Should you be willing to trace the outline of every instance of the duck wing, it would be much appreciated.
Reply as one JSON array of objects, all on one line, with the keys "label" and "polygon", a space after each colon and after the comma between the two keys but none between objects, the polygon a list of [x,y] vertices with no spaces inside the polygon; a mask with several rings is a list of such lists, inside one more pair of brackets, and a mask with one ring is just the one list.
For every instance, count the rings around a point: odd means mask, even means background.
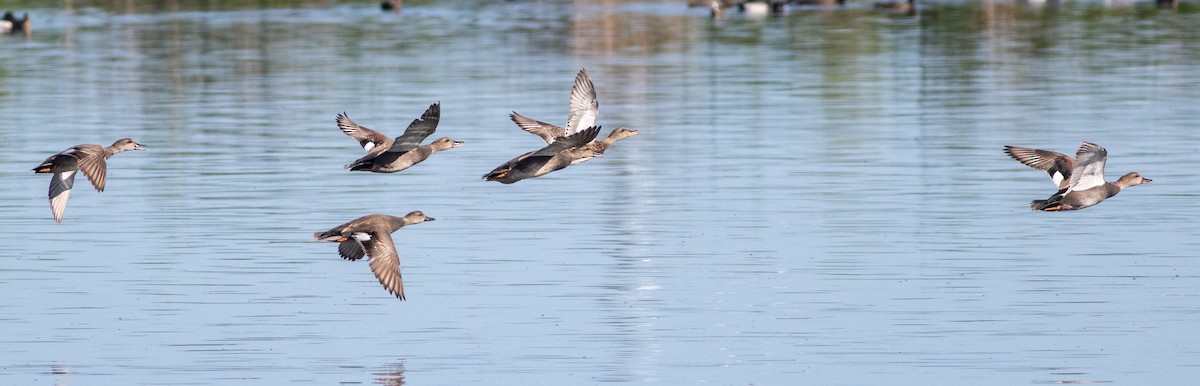
[{"label": "duck wing", "polygon": [[364,257],[366,252],[358,241],[353,239],[348,239],[339,243],[338,248],[339,255],[343,258],[350,261],[355,261]]},{"label": "duck wing", "polygon": [[364,151],[371,152],[371,150],[378,148],[389,147],[391,142],[391,138],[383,134],[359,125],[354,122],[343,112],[337,116],[336,121],[339,129],[356,141],[363,147]]},{"label": "duck wing", "polygon": [[569,112],[564,135],[568,136],[576,133],[584,129],[595,125],[598,118],[598,110],[599,106],[597,96],[592,81],[585,68],[581,69],[576,78],[571,92]]},{"label": "duck wing", "polygon": [[95,145],[78,145],[76,149],[74,156],[77,160],[78,169],[82,171],[97,191],[103,192],[105,187],[106,175],[106,166],[107,154],[103,146]]},{"label": "duck wing", "polygon": [[597,126],[593,126],[579,132],[560,139],[532,153],[528,158],[547,156],[553,156],[562,150],[585,145],[595,139],[601,128]]},{"label": "duck wing", "polygon": [[499,178],[498,176],[503,174],[504,172],[512,170],[515,165],[526,158],[533,154],[536,151],[530,151],[516,157],[510,160],[495,168],[491,171],[483,176],[484,179],[495,178]]},{"label": "duck wing", "polygon": [[1068,187],[1068,191],[1077,191],[1089,189],[1093,187],[1104,185],[1106,183],[1103,176],[1107,155],[1107,150],[1096,144],[1088,142],[1083,142],[1076,155],[1075,160],[1075,165],[1070,177]]},{"label": "duck wing", "polygon": [[435,132],[437,126],[440,119],[440,102],[430,105],[420,118],[414,120],[408,127],[403,134],[395,139],[388,152],[393,152],[404,153],[409,151],[418,147],[423,140]]},{"label": "duck wing", "polygon": [[576,147],[585,145],[593,140],[599,132],[600,127],[592,127],[567,137],[562,138],[547,146],[511,161],[512,165],[511,169],[518,173],[532,173],[540,168],[562,151]]},{"label": "duck wing", "polygon": [[1074,167],[1074,159],[1063,154],[1051,151],[1030,148],[1011,146],[1005,146],[1004,152],[1012,158],[1024,164],[1033,168],[1045,171],[1049,174],[1054,184],[1060,189],[1066,188]]},{"label": "duck wing", "polygon": [[388,230],[376,230],[361,230],[352,232],[352,236],[361,246],[369,258],[369,266],[372,271],[384,288],[401,300],[405,300],[398,256],[392,239]]},{"label": "duck wing", "polygon": [[510,119],[523,130],[540,137],[548,144],[553,143],[556,139],[566,135],[566,129],[552,124],[532,119],[519,114],[514,111],[510,113]]},{"label": "duck wing", "polygon": [[75,176],[77,172],[74,170],[53,173],[49,187],[49,199],[54,220],[58,223],[60,223],[66,208],[71,192]]}]

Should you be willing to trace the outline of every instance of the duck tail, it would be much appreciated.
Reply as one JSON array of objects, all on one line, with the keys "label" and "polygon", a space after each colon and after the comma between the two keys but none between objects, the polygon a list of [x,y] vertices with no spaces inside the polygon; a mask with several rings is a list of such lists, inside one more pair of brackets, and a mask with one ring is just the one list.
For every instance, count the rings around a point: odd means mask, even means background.
[{"label": "duck tail", "polygon": [[1061,200],[1063,196],[1060,194],[1056,194],[1045,200],[1035,200],[1031,202],[1031,209],[1035,211],[1058,211],[1062,210],[1062,205]]},{"label": "duck tail", "polygon": [[340,234],[340,232],[336,232],[332,230],[324,232],[313,232],[314,240],[320,241],[339,242],[345,241],[348,239]]},{"label": "duck tail", "polygon": [[372,161],[360,161],[362,160],[345,165],[344,167],[352,171],[357,171],[370,170],[372,165]]},{"label": "duck tail", "polygon": [[483,179],[487,181],[494,181],[503,178],[507,176],[509,171],[506,170],[502,171],[493,171],[487,174],[483,175]]},{"label": "duck tail", "polygon": [[57,157],[57,155],[48,158],[42,163],[32,169],[36,173],[50,173],[53,171],[55,160]]}]

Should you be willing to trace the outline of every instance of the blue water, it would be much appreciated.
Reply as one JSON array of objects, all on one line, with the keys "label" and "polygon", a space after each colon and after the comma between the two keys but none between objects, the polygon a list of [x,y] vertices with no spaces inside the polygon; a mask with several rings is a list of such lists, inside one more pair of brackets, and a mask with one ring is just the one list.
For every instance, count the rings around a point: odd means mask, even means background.
[{"label": "blue water", "polygon": [[[0,156],[0,384],[408,384],[415,385],[652,383],[669,384],[971,385],[1084,383],[1183,385],[1199,377],[1200,268],[1196,162],[1200,56],[1200,19],[1193,2],[1165,11],[1150,4],[958,2],[923,3],[916,17],[873,11],[865,1],[842,9],[798,8],[761,19],[732,12],[717,20],[680,2],[461,1],[409,2],[401,14],[382,13],[370,2],[225,3],[212,5],[75,3],[69,8],[32,8],[32,36],[0,36],[0,114],[5,120]],[[604,132],[623,125],[640,131],[597,159],[511,186],[481,181],[479,175],[543,142],[509,122],[510,110],[561,125],[572,80],[579,68],[588,68],[599,94]],[[1027,203],[1054,193],[1046,175],[1006,158],[1004,144],[1072,153],[1086,139],[1107,147],[1109,180],[1131,170],[1153,179],[1093,208],[1071,213],[1033,213]],[[467,142],[399,174],[350,173],[341,168],[362,153],[333,123],[345,111],[359,124],[396,136],[431,103],[440,101],[444,112],[437,133]],[[365,262],[339,260],[334,244],[313,242],[310,235],[371,212],[401,215],[416,209],[438,219],[396,231],[408,301],[397,301],[376,282]],[[28,171],[48,156],[77,143],[107,144],[131,136],[149,148],[112,157],[105,193],[79,179],[62,224],[54,224],[45,197],[49,177]]]}]

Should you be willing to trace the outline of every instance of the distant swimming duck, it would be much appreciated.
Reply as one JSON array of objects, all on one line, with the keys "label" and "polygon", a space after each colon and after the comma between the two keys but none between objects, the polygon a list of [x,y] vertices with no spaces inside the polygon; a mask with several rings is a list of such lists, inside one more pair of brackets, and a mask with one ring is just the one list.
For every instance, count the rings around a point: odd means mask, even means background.
[{"label": "distant swimming duck", "polygon": [[[723,8],[725,8],[721,1],[717,0],[711,0],[709,4],[710,11],[710,15],[714,18],[718,18],[724,13]],[[689,2],[689,6],[693,6],[691,2]]]},{"label": "distant swimming duck", "polygon": [[1011,146],[1005,146],[1005,153],[1014,159],[1030,167],[1047,171],[1059,191],[1046,200],[1036,200],[1031,203],[1032,210],[1054,211],[1082,209],[1096,204],[1119,193],[1123,189],[1130,186],[1152,183],[1151,179],[1145,178],[1136,172],[1131,172],[1124,175],[1114,183],[1104,181],[1103,171],[1107,156],[1107,151],[1099,145],[1084,141],[1074,158],[1053,151]]},{"label": "distant swimming duck", "polygon": [[890,1],[874,2],[874,8],[882,10],[888,10],[900,13],[905,13],[910,14],[915,13],[916,7],[915,0],[906,0],[902,1]]},{"label": "distant swimming duck", "polygon": [[359,142],[368,154],[344,167],[354,171],[367,171],[379,173],[392,173],[404,170],[427,159],[436,152],[462,146],[463,142],[444,137],[438,139],[427,145],[420,145],[421,141],[434,133],[440,119],[440,103],[433,103],[422,116],[411,123],[402,135],[393,139],[375,131],[361,126],[351,121],[345,113],[339,114],[336,119],[338,127],[347,135]]},{"label": "distant swimming duck", "polygon": [[6,11],[2,18],[0,18],[0,32],[13,34],[22,33],[28,36],[31,32],[31,25],[29,15],[28,13],[24,13],[22,19],[17,20],[11,11]]},{"label": "distant swimming duck", "polygon": [[689,7],[712,7],[715,2],[717,6],[724,8],[735,6],[738,4],[732,0],[688,0],[687,5]]},{"label": "distant swimming duck", "polygon": [[402,11],[404,5],[402,0],[382,0],[380,4],[381,9],[385,11],[399,12]]},{"label": "distant swimming duck", "polygon": [[601,127],[592,127],[564,138],[559,139],[541,149],[523,154],[503,164],[482,177],[488,181],[496,181],[506,184],[514,183],[523,179],[538,177],[569,166],[576,160],[584,158],[599,157],[604,155],[587,145],[595,138]]},{"label": "distant swimming duck", "polygon": [[766,15],[769,13],[783,13],[787,2],[783,0],[747,0],[739,3],[738,6],[741,11],[749,15],[756,16],[761,16]]},{"label": "distant swimming duck", "polygon": [[401,300],[405,299],[398,255],[391,233],[405,226],[436,220],[420,211],[413,211],[402,217],[398,217],[382,214],[373,214],[361,217],[323,232],[314,232],[314,240],[339,242],[338,251],[340,256],[351,261],[355,261],[369,255],[369,266],[372,271],[384,288]]},{"label": "distant swimming duck", "polygon": [[576,133],[583,129],[595,126],[597,121],[599,104],[592,80],[585,69],[581,69],[578,73],[571,91],[570,97],[569,114],[564,128],[548,123],[535,120],[521,115],[513,111],[509,117],[520,127],[524,130],[540,137],[548,144],[552,143],[556,140]]},{"label": "distant swimming duck", "polygon": [[76,172],[82,170],[97,191],[103,192],[105,187],[107,159],[118,153],[129,150],[144,150],[145,146],[137,143],[129,138],[123,138],[106,147],[94,144],[82,144],[71,147],[47,158],[44,162],[32,169],[36,173],[53,173],[49,189],[49,198],[54,220],[60,224],[71,193]]}]

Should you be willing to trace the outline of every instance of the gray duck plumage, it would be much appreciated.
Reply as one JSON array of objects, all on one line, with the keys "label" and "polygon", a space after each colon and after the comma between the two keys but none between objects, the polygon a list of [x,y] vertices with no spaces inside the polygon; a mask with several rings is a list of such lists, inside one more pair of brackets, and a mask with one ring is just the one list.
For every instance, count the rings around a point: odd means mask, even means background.
[{"label": "gray duck plumage", "polygon": [[526,117],[514,111],[510,113],[510,118],[522,129],[541,138],[548,144],[552,143],[558,139],[572,135],[582,130],[596,125],[599,107],[597,95],[592,81],[586,69],[581,69],[578,73],[571,91],[568,115],[566,126],[561,127],[545,122]]},{"label": "gray duck plumage", "polygon": [[73,146],[49,157],[39,165],[32,169],[36,173],[48,173],[52,175],[48,194],[54,220],[60,224],[73,187],[74,179],[78,171],[82,171],[97,191],[103,192],[106,184],[107,160],[116,154],[130,150],[144,150],[146,147],[130,138],[123,138],[106,147],[94,144],[82,144]]},{"label": "gray duck plumage", "polygon": [[506,162],[483,176],[486,181],[496,181],[506,184],[510,184],[525,179],[538,177],[569,166],[578,159],[603,156],[594,149],[587,146],[598,134],[600,127],[591,127],[572,135],[561,138],[540,149],[523,154]]},{"label": "gray duck plumage", "polygon": [[378,132],[356,124],[344,113],[338,115],[335,121],[342,131],[360,144],[368,154],[344,166],[353,171],[366,171],[380,173],[394,173],[404,170],[425,160],[437,152],[463,146],[463,142],[454,140],[448,137],[442,137],[426,145],[419,145],[423,140],[435,132],[440,118],[440,103],[433,103],[420,117],[412,122],[401,136],[392,139]]},{"label": "gray duck plumage", "polygon": [[[522,115],[514,111],[510,113],[510,119],[520,128],[543,139],[547,144],[551,144],[560,139],[576,133],[584,128],[594,126],[598,118],[598,111],[599,105],[593,82],[585,69],[581,69],[576,78],[571,93],[569,111],[566,127],[560,127],[553,124],[533,119]],[[617,141],[637,135],[638,131],[623,127],[619,127],[611,132],[608,136],[600,140],[594,140],[587,145],[601,155]],[[593,157],[583,157],[573,161],[574,165],[591,159]]]},{"label": "gray duck plumage", "polygon": [[397,249],[390,234],[405,226],[436,220],[420,211],[413,211],[402,217],[380,214],[372,214],[355,219],[324,232],[314,232],[314,239],[321,241],[337,242],[339,255],[345,259],[355,261],[365,256],[369,257],[369,267],[384,288],[401,300],[405,298]]},{"label": "gray duck plumage", "polygon": [[1031,202],[1031,209],[1045,211],[1077,210],[1092,206],[1118,194],[1123,189],[1131,186],[1152,183],[1151,179],[1145,178],[1135,171],[1124,175],[1114,183],[1105,181],[1103,176],[1107,155],[1106,149],[1092,142],[1083,142],[1074,158],[1052,151],[1012,146],[1006,146],[1004,151],[1012,158],[1028,166],[1047,172],[1059,190],[1046,200],[1035,200]]}]

